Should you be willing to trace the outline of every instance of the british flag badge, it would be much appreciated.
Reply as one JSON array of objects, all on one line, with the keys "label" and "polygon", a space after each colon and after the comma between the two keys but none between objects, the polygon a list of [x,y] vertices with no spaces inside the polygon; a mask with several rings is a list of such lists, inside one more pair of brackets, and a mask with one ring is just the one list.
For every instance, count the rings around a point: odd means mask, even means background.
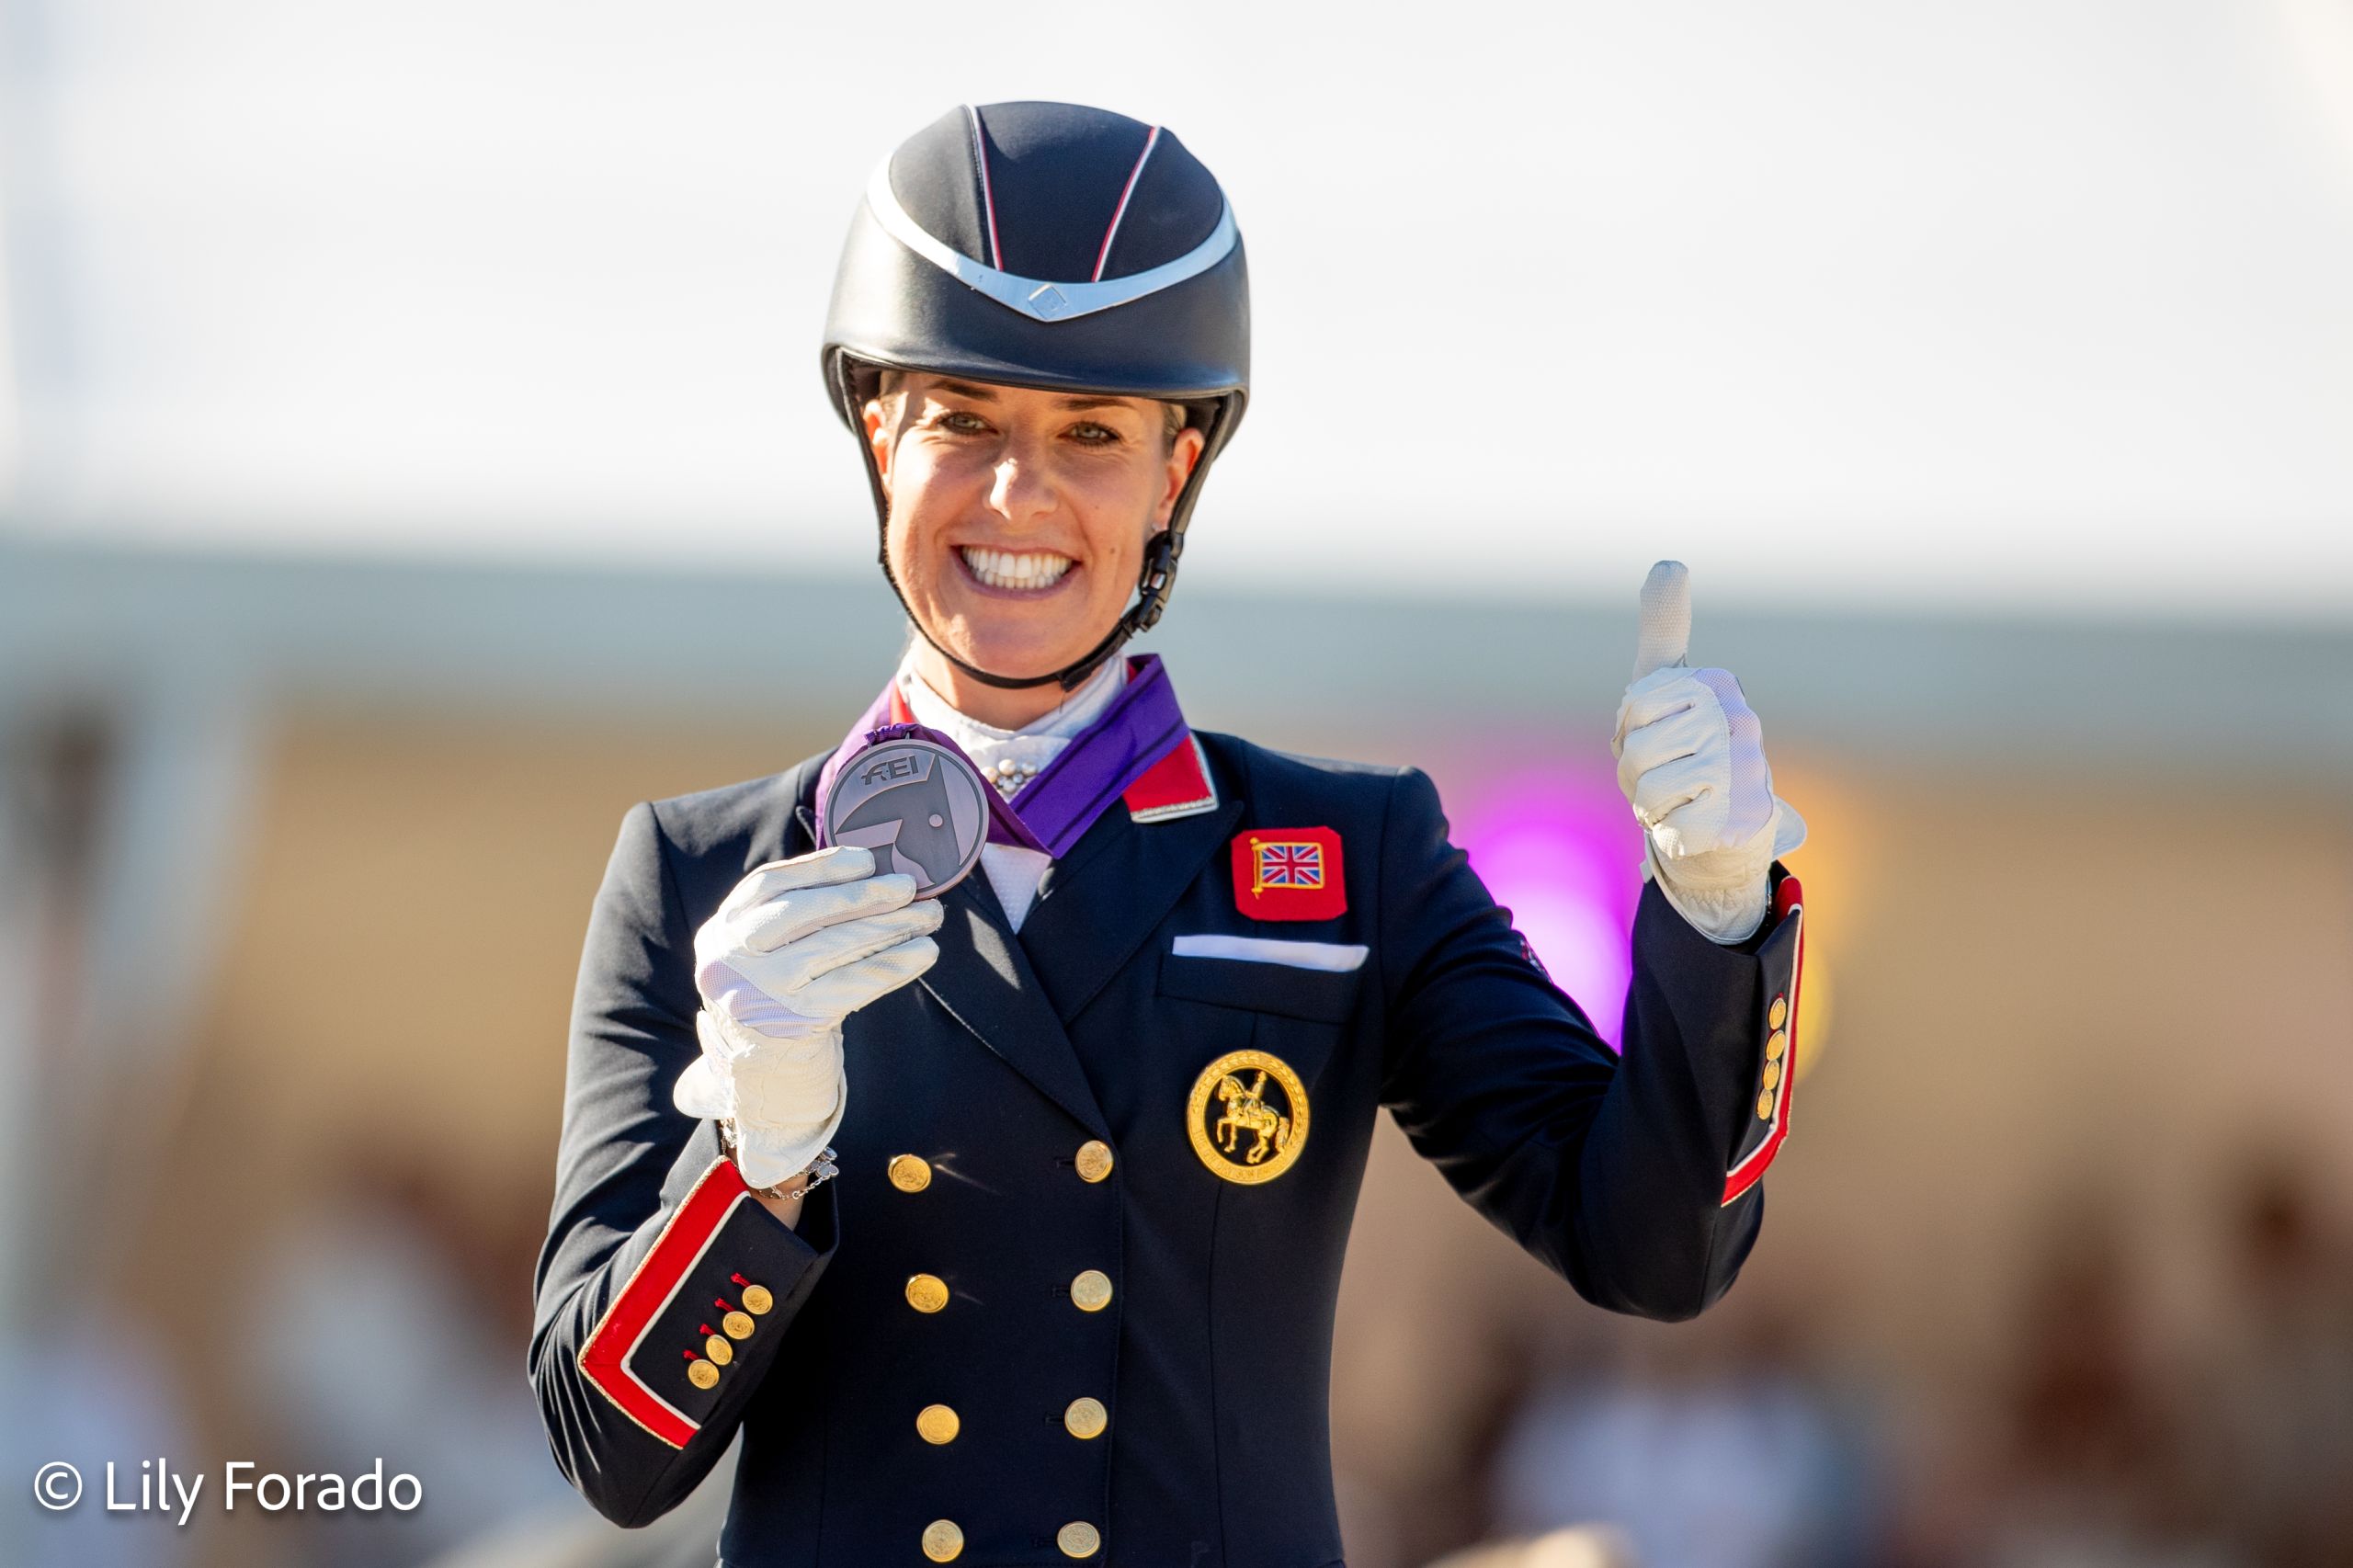
[{"label": "british flag badge", "polygon": [[1243,915],[1260,920],[1320,920],[1336,917],[1346,911],[1341,842],[1336,831],[1324,827],[1252,829],[1235,836],[1232,847],[1236,905]]}]

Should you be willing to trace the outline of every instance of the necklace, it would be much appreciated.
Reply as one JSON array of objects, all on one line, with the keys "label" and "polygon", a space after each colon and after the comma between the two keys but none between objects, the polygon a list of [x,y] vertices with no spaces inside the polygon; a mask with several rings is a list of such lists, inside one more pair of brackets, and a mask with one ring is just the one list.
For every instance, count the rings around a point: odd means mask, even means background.
[{"label": "necklace", "polygon": [[1037,765],[1007,756],[999,758],[989,774],[990,780],[1001,795],[1009,800],[1039,772]]}]

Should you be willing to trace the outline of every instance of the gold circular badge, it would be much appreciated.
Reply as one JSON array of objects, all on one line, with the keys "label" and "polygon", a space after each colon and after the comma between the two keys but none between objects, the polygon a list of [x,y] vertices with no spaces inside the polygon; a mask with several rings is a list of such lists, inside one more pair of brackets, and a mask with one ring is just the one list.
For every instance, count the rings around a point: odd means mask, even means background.
[{"label": "gold circular badge", "polygon": [[705,1342],[705,1353],[709,1359],[722,1368],[731,1363],[733,1358],[733,1349],[730,1341],[716,1334],[708,1336]]},{"label": "gold circular badge", "polygon": [[716,1386],[720,1380],[719,1370],[710,1361],[699,1358],[688,1364],[688,1374],[690,1382],[698,1389],[707,1391]]},{"label": "gold circular badge", "polygon": [[1241,1185],[1265,1183],[1279,1176],[1296,1161],[1309,1132],[1309,1103],[1303,1085],[1290,1066],[1271,1054],[1252,1049],[1227,1053],[1208,1065],[1196,1080],[1188,1105],[1188,1131],[1197,1154],[1213,1173]]}]

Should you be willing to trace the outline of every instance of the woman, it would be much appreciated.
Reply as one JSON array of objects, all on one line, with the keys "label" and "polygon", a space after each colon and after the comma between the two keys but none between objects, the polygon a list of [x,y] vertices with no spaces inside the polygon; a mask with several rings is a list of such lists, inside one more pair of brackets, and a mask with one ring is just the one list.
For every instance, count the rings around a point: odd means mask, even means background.
[{"label": "woman", "polygon": [[[874,482],[885,568],[916,633],[897,676],[837,750],[767,778],[631,810],[593,911],[576,1002],[557,1198],[540,1271],[531,1370],[558,1462],[608,1517],[642,1524],[683,1498],[740,1429],[744,1446],[721,1558],[737,1567],[967,1561],[1314,1568],[1340,1561],[1326,1434],[1330,1332],[1343,1251],[1376,1111],[1385,1107],[1463,1196],[1597,1303],[1662,1319],[1693,1315],[1726,1290],[1757,1233],[1761,1174],[1786,1123],[1800,931],[1794,885],[1773,861],[1803,830],[1772,794],[1755,719],[1724,672],[1682,668],[1681,570],[1664,563],[1646,594],[1643,662],[1619,717],[1620,773],[1650,840],[1620,1060],[1548,978],[1455,848],[1421,773],[1298,758],[1186,726],[1165,669],[1118,650],[1165,608],[1188,513],[1246,395],[1247,288],[1240,239],[1217,182],[1168,132],[1067,104],[955,110],[903,145],[877,174],[845,248],[823,363]],[[878,725],[920,723],[968,753],[1009,807],[972,876],[933,899],[868,848],[820,843],[824,792]]]}]

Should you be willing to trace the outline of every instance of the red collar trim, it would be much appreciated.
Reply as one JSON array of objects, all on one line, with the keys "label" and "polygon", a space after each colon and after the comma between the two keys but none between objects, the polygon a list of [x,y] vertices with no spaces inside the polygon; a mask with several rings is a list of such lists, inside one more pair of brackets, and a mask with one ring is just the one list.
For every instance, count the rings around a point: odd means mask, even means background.
[{"label": "red collar trim", "polygon": [[1122,797],[1134,822],[1155,823],[1216,810],[1218,797],[1198,739],[1188,729],[1181,742],[1127,789]]}]

